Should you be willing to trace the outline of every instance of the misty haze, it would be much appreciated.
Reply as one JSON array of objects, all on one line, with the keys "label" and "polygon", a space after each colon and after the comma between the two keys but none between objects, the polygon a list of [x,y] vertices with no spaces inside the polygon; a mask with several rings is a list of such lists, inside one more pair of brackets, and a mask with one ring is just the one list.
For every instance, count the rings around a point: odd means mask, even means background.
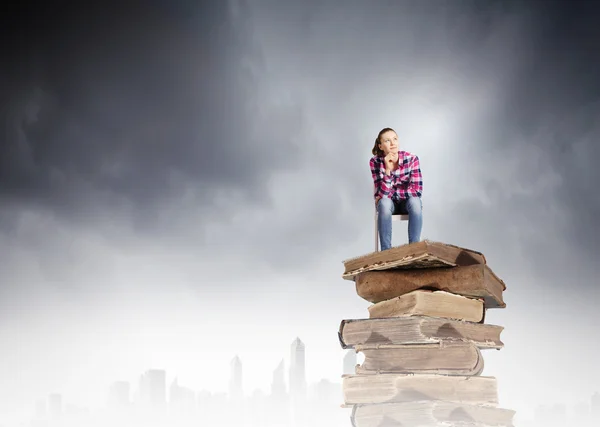
[{"label": "misty haze", "polygon": [[[499,406],[515,411],[514,426],[596,426],[600,420],[600,372],[597,368],[599,246],[600,31],[597,2],[545,0],[376,0],[320,1],[233,0],[194,2],[173,0],[106,5],[102,2],[16,2],[2,8],[0,86],[3,103],[0,151],[0,426],[297,426],[350,426],[351,408],[343,407],[342,375],[351,373],[363,355],[341,348],[338,332],[342,319],[368,319],[369,302],[358,296],[354,283],[342,279],[343,261],[373,252],[373,181],[368,163],[378,131],[389,126],[397,132],[401,149],[418,155],[423,176],[421,238],[480,251],[505,285],[505,308],[487,311],[485,322],[503,326],[501,350],[485,350],[484,375],[497,378]],[[407,223],[393,222],[393,245],[407,244]]]}]

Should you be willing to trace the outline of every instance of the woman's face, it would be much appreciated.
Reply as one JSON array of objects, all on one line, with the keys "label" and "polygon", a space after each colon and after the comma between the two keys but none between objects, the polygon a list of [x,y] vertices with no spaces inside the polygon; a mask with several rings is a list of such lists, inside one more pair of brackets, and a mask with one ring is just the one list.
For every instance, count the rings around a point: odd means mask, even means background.
[{"label": "woman's face", "polygon": [[396,133],[392,131],[387,131],[381,135],[379,144],[379,148],[383,151],[384,155],[386,155],[391,152],[394,152],[398,150],[398,137]]}]

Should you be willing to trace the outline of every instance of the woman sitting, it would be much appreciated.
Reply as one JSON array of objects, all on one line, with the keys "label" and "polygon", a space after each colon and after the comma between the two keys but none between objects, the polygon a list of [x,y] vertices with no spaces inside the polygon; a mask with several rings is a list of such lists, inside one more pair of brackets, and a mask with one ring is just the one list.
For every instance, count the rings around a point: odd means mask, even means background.
[{"label": "woman sitting", "polygon": [[370,160],[370,167],[374,183],[375,190],[374,195],[378,218],[377,217],[381,251],[391,248],[392,232],[392,215],[409,215],[408,228],[408,243],[419,242],[422,226],[422,203],[421,199],[423,184],[419,161],[417,156],[408,152],[398,150],[398,136],[392,128],[385,128],[379,132],[372,150],[373,156]]}]

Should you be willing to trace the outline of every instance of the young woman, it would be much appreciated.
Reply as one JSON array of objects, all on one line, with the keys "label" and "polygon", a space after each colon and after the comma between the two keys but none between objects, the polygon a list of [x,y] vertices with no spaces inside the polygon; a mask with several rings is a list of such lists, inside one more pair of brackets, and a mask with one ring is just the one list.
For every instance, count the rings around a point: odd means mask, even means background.
[{"label": "young woman", "polygon": [[372,150],[373,156],[370,160],[370,167],[374,183],[374,194],[378,217],[378,226],[381,251],[391,248],[392,234],[392,215],[401,214],[409,216],[408,227],[408,243],[419,242],[422,226],[422,203],[421,198],[423,186],[422,176],[418,157],[408,152],[398,150],[398,136],[392,128],[384,128],[379,132]]}]

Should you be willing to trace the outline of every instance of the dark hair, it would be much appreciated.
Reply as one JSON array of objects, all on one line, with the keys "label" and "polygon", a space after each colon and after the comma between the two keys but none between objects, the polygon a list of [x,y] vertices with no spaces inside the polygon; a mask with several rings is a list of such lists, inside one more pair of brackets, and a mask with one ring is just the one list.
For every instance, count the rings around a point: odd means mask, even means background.
[{"label": "dark hair", "polygon": [[374,148],[373,146],[372,153],[373,155],[383,157],[384,153],[383,152],[379,147],[380,139],[382,134],[391,131],[395,133],[394,129],[388,127],[383,129],[379,132],[379,133],[375,141]]}]

